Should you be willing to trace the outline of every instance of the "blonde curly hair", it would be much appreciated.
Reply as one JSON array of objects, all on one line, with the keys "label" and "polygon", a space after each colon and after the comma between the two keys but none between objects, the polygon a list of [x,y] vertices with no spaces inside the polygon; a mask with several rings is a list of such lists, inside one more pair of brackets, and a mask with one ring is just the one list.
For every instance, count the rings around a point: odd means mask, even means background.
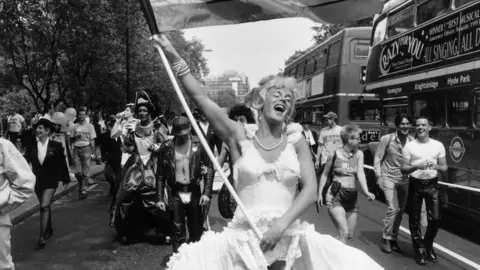
[{"label": "blonde curly hair", "polygon": [[[256,88],[252,89],[247,95],[252,95],[252,99],[251,106],[260,112],[262,112],[266,96],[269,90],[274,89],[286,89],[290,90],[293,96],[292,99],[292,104],[286,116],[285,122],[289,123],[295,113],[295,103],[298,98],[297,83],[296,79],[291,77],[286,77],[279,75],[275,76],[273,75],[262,78],[259,83],[260,89]],[[256,90],[253,92],[251,91]]]}]

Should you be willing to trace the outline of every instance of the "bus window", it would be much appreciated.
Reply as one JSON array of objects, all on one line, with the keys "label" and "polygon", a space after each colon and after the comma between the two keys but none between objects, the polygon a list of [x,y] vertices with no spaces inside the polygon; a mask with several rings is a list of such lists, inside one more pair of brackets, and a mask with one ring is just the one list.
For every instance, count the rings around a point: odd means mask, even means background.
[{"label": "bus window", "polygon": [[423,117],[427,117],[433,126],[438,127],[444,126],[445,122],[445,94],[440,92],[434,92],[421,95],[415,96],[413,107],[413,115],[416,119],[421,116]]},{"label": "bus window", "polygon": [[449,94],[447,101],[448,109],[448,122],[450,127],[469,127],[471,120],[469,108],[469,103],[471,96],[471,92],[467,91],[457,91]]},{"label": "bus window", "polygon": [[475,123],[477,127],[480,127],[480,92],[477,92],[475,95],[475,102],[476,106],[475,115]]},{"label": "bus window", "polygon": [[315,72],[323,71],[325,69],[327,57],[326,58],[326,54],[322,54],[318,56],[317,55],[315,70]]},{"label": "bus window", "polygon": [[389,16],[388,21],[388,28],[387,32],[388,32],[387,36],[392,37],[396,35],[407,31],[413,28],[414,26],[414,6],[412,5],[403,10],[400,11],[394,14]]},{"label": "bus window", "polygon": [[417,24],[422,24],[422,23],[434,18],[441,16],[451,11],[450,0],[430,0],[418,5],[417,14]]},{"label": "bus window", "polygon": [[312,78],[308,78],[306,82],[305,89],[305,97],[307,97],[311,96],[312,92]]},{"label": "bus window", "polygon": [[328,51],[328,67],[330,67],[338,64],[340,59],[340,41],[338,41],[330,45],[330,47]]},{"label": "bus window", "polygon": [[385,39],[386,33],[387,18],[386,17],[377,22],[374,26],[374,31],[373,42],[372,46],[373,46],[381,42]]},{"label": "bus window", "polygon": [[361,102],[357,100],[353,100],[349,102],[349,108],[348,112],[349,120],[354,121],[378,121],[378,114],[380,107],[380,102],[376,101],[365,101]]},{"label": "bus window", "polygon": [[368,57],[369,51],[369,44],[367,43],[362,43],[358,41],[354,43],[354,52],[353,54],[356,59],[364,59]]},{"label": "bus window", "polygon": [[307,77],[313,74],[315,65],[315,58],[313,55],[311,58],[307,60],[306,68],[305,72],[305,76]]},{"label": "bus window", "polygon": [[382,125],[387,126],[395,126],[395,120],[397,117],[401,117],[402,114],[407,114],[408,116],[408,106],[405,102],[400,104],[393,104],[385,105],[383,106]]},{"label": "bus window", "polygon": [[458,8],[473,1],[474,0],[455,0],[455,7]]},{"label": "bus window", "polygon": [[299,79],[303,79],[304,75],[305,67],[306,62],[304,62],[306,61],[302,62],[298,64],[295,78]]}]

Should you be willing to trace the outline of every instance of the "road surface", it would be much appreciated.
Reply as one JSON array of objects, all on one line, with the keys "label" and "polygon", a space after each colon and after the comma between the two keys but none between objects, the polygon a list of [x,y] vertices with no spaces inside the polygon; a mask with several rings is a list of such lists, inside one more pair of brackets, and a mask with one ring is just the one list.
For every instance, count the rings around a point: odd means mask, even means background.
[{"label": "road surface", "polygon": [[[53,207],[53,217],[54,235],[44,250],[35,250],[39,226],[39,218],[38,213],[14,227],[12,231],[12,254],[18,270],[35,270],[39,269],[58,270],[127,270],[137,269],[141,270],[164,269],[164,265],[171,253],[171,247],[146,243],[140,243],[128,246],[124,246],[117,241],[115,231],[108,226],[108,208],[110,200],[108,196],[108,184],[102,182],[92,190],[86,200],[79,201],[75,191],[56,202]],[[423,267],[416,264],[413,259],[413,251],[410,244],[410,239],[407,234],[402,233],[398,243],[405,251],[405,255],[395,254],[384,254],[379,247],[381,236],[382,220],[385,210],[385,206],[378,202],[367,202],[364,197],[360,195],[360,211],[357,230],[351,244],[363,250],[378,262],[386,269],[437,269],[441,270],[474,269],[466,264],[438,250],[439,259],[438,263],[431,263]],[[480,259],[480,246],[465,240],[441,229],[436,242],[464,257],[479,263]],[[325,209],[321,209],[321,213],[317,214],[313,205],[301,217],[314,224],[317,231],[328,234],[335,235],[335,229]],[[222,219],[217,210],[216,197],[214,197],[211,210],[211,222],[213,230],[219,231],[227,224],[227,220]],[[406,222],[405,218],[403,226],[408,229]]]}]

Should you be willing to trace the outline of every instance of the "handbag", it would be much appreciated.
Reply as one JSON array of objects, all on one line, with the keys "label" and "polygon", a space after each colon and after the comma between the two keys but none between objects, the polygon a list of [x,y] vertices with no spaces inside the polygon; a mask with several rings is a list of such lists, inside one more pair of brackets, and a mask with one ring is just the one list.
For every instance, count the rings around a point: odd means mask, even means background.
[{"label": "handbag", "polygon": [[334,155],[332,159],[332,162],[329,173],[328,174],[327,181],[324,187],[323,186],[322,195],[322,196],[324,203],[326,199],[326,195],[329,188],[332,185],[333,181],[333,167],[335,163],[337,154],[335,150]]},{"label": "handbag", "polygon": [[231,194],[225,185],[226,184],[223,184],[219,192],[218,197],[218,208],[220,213],[223,218],[228,219],[232,219],[234,215],[237,205]]},{"label": "handbag", "polygon": [[330,191],[333,196],[337,195],[337,194],[339,191],[341,187],[341,183],[340,182],[334,181],[331,185]]}]

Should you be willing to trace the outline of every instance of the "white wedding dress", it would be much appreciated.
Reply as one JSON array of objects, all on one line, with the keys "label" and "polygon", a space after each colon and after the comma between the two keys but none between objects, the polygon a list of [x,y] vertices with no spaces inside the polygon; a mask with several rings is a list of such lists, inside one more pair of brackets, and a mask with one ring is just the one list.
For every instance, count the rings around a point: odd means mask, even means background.
[{"label": "white wedding dress", "polygon": [[[331,236],[317,233],[312,224],[297,220],[285,231],[283,236],[273,251],[263,253],[260,248],[258,239],[250,228],[241,210],[238,206],[234,217],[227,227],[220,233],[209,231],[204,234],[199,242],[182,245],[179,249],[179,253],[173,254],[166,268],[176,270],[266,270],[269,265],[276,261],[281,260],[286,262],[286,269],[304,270],[331,269],[339,270],[362,269],[374,270],[383,268],[361,251],[352,247],[345,245]],[[294,145],[301,137],[301,127],[297,124],[291,124],[287,130],[288,142],[286,148],[274,163],[266,162],[254,146],[252,140],[257,128],[255,125],[246,125],[246,131],[247,139],[240,143],[243,155],[236,163],[233,170],[237,193],[260,230],[264,233],[268,230],[272,219],[280,217],[289,209],[295,198],[298,180],[300,176],[300,167]]]}]

